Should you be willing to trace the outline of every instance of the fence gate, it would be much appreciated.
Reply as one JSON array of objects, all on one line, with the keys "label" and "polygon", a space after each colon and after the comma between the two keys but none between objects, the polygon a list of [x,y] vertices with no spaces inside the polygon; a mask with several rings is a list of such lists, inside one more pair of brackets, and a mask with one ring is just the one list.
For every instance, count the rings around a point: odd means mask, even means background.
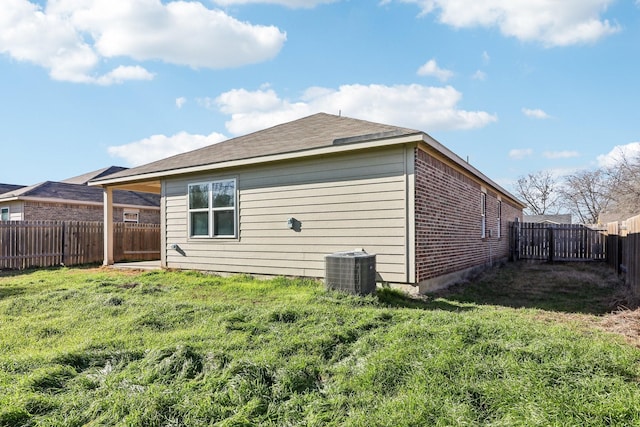
[{"label": "fence gate", "polygon": [[579,261],[606,260],[606,230],[593,229],[579,224],[552,224],[511,222],[510,227],[510,235],[511,259],[516,260],[520,259],[529,260],[560,261]]}]

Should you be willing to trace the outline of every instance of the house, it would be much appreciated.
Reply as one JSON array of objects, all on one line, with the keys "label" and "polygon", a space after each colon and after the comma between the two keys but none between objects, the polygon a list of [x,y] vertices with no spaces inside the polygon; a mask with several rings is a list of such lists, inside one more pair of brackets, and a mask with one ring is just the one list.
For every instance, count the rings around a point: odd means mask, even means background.
[{"label": "house", "polygon": [[7,192],[16,190],[25,187],[22,185],[4,184],[0,183],[0,195]]},{"label": "house", "polygon": [[[12,191],[19,189],[25,186],[9,184],[4,184],[0,183],[0,195]],[[4,207],[0,206],[0,221],[10,221],[10,210],[8,206]]]},{"label": "house", "polygon": [[[110,167],[95,171],[59,182],[48,181],[29,186],[15,186],[0,194],[0,210],[3,220],[25,221],[30,220],[64,220],[87,221],[102,221],[104,217],[103,198],[103,191],[99,188],[87,186],[87,182],[91,179],[98,179],[103,176],[127,169],[120,167]],[[113,196],[114,221],[159,224],[160,218],[159,195],[121,190],[117,190]]]},{"label": "house", "polygon": [[556,224],[554,225],[563,224],[572,224],[572,218],[571,214],[545,214],[543,215],[524,215],[523,221],[529,223],[533,223]]},{"label": "house", "polygon": [[[422,131],[321,113],[93,180],[90,185],[102,186],[105,194],[105,223],[109,225],[110,205],[116,188],[161,193],[161,262],[163,267],[230,273],[324,277],[324,255],[357,248],[376,254],[378,281],[412,286],[422,292],[448,285],[479,269],[508,258],[508,221],[522,220],[523,203],[468,163]],[[111,230],[105,226],[105,265],[113,263]]]}]

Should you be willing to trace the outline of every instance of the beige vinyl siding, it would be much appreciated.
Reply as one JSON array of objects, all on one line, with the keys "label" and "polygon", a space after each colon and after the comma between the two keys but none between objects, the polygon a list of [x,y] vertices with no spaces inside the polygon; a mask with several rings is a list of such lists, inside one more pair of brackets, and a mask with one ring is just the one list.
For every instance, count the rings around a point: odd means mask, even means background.
[{"label": "beige vinyl siding", "polygon": [[7,202],[0,204],[0,207],[5,208],[9,207],[9,220],[14,221],[19,221],[24,220],[23,214],[24,210],[23,206],[23,202],[19,201],[15,201],[13,202]]},{"label": "beige vinyl siding", "polygon": [[[166,267],[205,270],[221,272],[324,277],[324,256],[333,252],[362,248],[368,252],[377,254],[377,270],[383,280],[393,282],[407,282],[407,201],[406,154],[403,146],[368,152],[261,166],[212,174],[202,174],[166,181],[164,185],[166,224]],[[188,238],[187,193],[188,184],[236,177],[238,189],[238,238]],[[302,224],[298,232],[287,228],[287,221],[291,216]],[[185,255],[171,249],[171,244],[177,244]]]}]

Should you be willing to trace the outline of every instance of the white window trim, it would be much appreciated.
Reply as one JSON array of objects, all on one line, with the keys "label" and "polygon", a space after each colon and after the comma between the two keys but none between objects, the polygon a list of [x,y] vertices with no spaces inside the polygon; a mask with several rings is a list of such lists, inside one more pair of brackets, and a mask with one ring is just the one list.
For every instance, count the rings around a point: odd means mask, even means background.
[{"label": "white window trim", "polygon": [[[123,212],[123,222],[128,223],[139,223],[139,218],[140,218],[139,214],[139,210],[127,209],[126,208]],[[135,215],[135,220],[127,219],[127,215]]]},{"label": "white window trim", "polygon": [[0,220],[2,220],[2,215],[6,214],[5,213],[6,211],[7,221],[11,220],[10,207],[3,207],[1,208],[0,209]]},{"label": "white window trim", "polygon": [[[237,239],[238,231],[238,197],[237,178],[227,178],[208,181],[189,183],[187,187],[187,234],[189,239]],[[232,208],[226,207],[217,208],[213,207],[213,184],[227,181],[233,181],[234,189],[234,205]],[[233,235],[214,235],[214,212],[219,211],[230,211],[233,210]],[[190,209],[190,188],[193,186],[199,186],[202,185],[207,186],[208,194],[208,208]],[[191,233],[192,229],[191,224],[191,217],[193,212],[208,212],[208,235],[194,235]]]},{"label": "white window trim", "polygon": [[481,213],[481,238],[486,238],[487,236],[486,209],[486,193],[482,192],[481,195],[480,205]]}]

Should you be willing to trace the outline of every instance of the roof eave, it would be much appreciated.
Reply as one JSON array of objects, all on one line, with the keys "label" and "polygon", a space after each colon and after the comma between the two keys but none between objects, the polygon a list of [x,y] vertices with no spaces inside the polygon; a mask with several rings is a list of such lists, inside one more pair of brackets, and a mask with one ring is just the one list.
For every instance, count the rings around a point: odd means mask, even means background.
[{"label": "roof eave", "polygon": [[515,196],[488,177],[468,162],[459,157],[459,156],[442,144],[427,134],[424,134],[424,142],[431,147],[446,156],[459,166],[486,183],[504,195],[510,198],[514,202],[520,205],[522,209],[526,208],[526,204],[525,204]]},{"label": "roof eave", "polygon": [[358,137],[353,142],[343,139],[335,141],[333,145],[306,150],[228,161],[147,173],[116,178],[95,180],[88,183],[89,186],[98,186],[107,187],[139,182],[152,181],[179,175],[246,166],[280,161],[291,160],[322,155],[333,154],[368,149],[378,148],[387,146],[422,142],[439,152],[469,173],[480,179],[524,208],[527,206],[516,197],[482,173],[472,165],[465,161],[452,151],[426,133],[418,131],[418,132],[396,136],[377,136],[373,133],[369,140]]},{"label": "roof eave", "polygon": [[[103,206],[103,202],[81,201],[70,199],[49,198],[43,197],[23,196],[20,196],[9,199],[0,199],[0,203],[10,201],[25,201],[45,203],[60,203],[73,205],[96,206]],[[118,207],[142,209],[155,210],[160,210],[159,206],[140,205],[134,204],[118,203],[114,203],[113,206]]]},{"label": "roof eave", "polygon": [[221,169],[225,169],[251,165],[298,159],[302,158],[360,150],[378,148],[388,146],[422,141],[425,134],[420,132],[399,136],[376,138],[365,141],[360,140],[353,143],[340,143],[328,146],[306,150],[235,160],[174,169],[109,179],[95,180],[87,184],[91,186],[116,186],[120,184],[149,181],[179,175],[188,174]]}]

